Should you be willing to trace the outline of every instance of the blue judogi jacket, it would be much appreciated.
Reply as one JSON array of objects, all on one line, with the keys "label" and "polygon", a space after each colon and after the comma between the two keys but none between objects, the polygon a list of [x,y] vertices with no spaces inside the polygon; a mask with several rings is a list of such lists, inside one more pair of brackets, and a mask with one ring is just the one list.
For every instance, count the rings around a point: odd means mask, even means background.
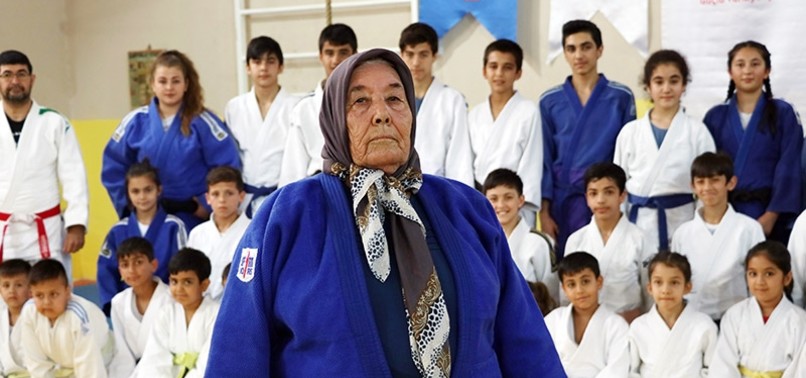
[{"label": "blue judogi jacket", "polygon": [[590,222],[591,213],[585,201],[584,172],[591,164],[601,162],[612,162],[617,136],[624,125],[635,119],[635,100],[629,88],[621,84],[609,81],[604,75],[600,74],[596,85],[585,106],[582,105],[569,76],[563,84],[548,90],[540,97],[539,106],[543,131],[544,155],[544,164],[541,188],[543,198],[551,201],[551,215],[559,227],[558,243],[558,252],[562,253],[567,236]]},{"label": "blue judogi jacket", "polygon": [[[210,354],[216,362],[208,365],[207,376],[368,377],[391,377],[376,324],[363,270],[366,260],[346,187],[336,176],[320,174],[279,189],[268,198],[256,215],[236,252],[212,339]],[[449,315],[456,319],[457,347],[451,351],[453,377],[508,377],[565,377],[563,369],[534,299],[511,258],[505,236],[488,201],[478,192],[460,183],[425,174],[423,186],[415,196],[431,227],[452,272],[458,311]]]},{"label": "blue judogi jacket", "polygon": [[168,283],[169,274],[168,263],[175,253],[181,248],[186,246],[187,234],[184,224],[180,218],[165,213],[163,209],[159,208],[145,235],[141,235],[136,215],[134,213],[115,224],[110,230],[106,237],[97,261],[97,281],[101,306],[108,317],[111,310],[111,301],[114,296],[129,287],[122,279],[118,268],[117,249],[122,242],[131,237],[143,237],[151,243],[154,251],[154,256],[158,261],[158,267],[155,273],[163,282]]},{"label": "blue judogi jacket", "polygon": [[[207,191],[206,176],[210,169],[218,166],[227,165],[241,170],[241,163],[237,147],[227,128],[212,112],[205,110],[190,122],[191,133],[187,137],[181,134],[181,109],[166,132],[159,114],[157,98],[155,96],[149,106],[138,108],[126,115],[112,136],[104,151],[102,166],[101,180],[106,189],[119,216],[124,216],[127,203],[127,196],[125,188],[125,175],[131,165],[148,157],[151,164],[159,170],[159,176],[163,189],[162,198],[170,200],[185,201],[196,197],[203,206],[208,207],[203,195]],[[186,212],[176,213],[185,223],[189,230],[203,221]]]}]

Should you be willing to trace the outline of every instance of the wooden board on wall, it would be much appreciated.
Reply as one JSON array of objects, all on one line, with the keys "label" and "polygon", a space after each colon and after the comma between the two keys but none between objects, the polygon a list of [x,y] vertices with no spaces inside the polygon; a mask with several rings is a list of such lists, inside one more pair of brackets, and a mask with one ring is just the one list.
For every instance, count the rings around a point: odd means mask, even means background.
[{"label": "wooden board on wall", "polygon": [[130,95],[130,104],[132,109],[140,107],[148,104],[152,97],[153,93],[149,84],[149,72],[152,64],[156,58],[163,50],[154,50],[150,49],[145,50],[128,52],[129,89]]}]

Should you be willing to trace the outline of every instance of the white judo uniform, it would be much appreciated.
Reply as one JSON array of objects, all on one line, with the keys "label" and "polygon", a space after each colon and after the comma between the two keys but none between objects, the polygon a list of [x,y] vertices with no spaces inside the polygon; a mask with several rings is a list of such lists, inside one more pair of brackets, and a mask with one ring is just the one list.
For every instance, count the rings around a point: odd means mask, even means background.
[{"label": "white judo uniform", "polygon": [[[618,313],[634,309],[642,306],[642,291],[645,286],[646,280],[643,267],[645,262],[652,257],[653,252],[649,246],[651,244],[642,230],[628,220],[626,215],[622,215],[605,245],[593,217],[590,223],[572,234],[566,244],[566,255],[580,251],[588,252],[598,260],[601,275],[604,280],[603,286],[599,293],[599,302]],[[561,292],[561,303],[564,305],[568,303],[567,297]]]},{"label": "white judo uniform", "polygon": [[572,305],[556,308],[545,319],[545,323],[550,333],[568,378],[625,378],[628,374],[630,361],[627,336],[629,327],[624,319],[604,306],[599,306],[588,324],[580,343],[576,343],[574,337],[574,327],[572,313]]},{"label": "white judo uniform", "polygon": [[180,356],[191,354],[197,356],[194,367],[187,371],[186,378],[202,377],[206,368],[208,357],[210,340],[212,336],[213,328],[219,308],[219,303],[208,298],[204,298],[200,306],[196,311],[187,326],[183,306],[176,302],[161,309],[151,331],[143,356],[138,365],[138,377],[144,378],[163,377],[169,378],[176,377],[181,370],[180,366],[174,364],[174,359]]},{"label": "white judo uniform", "polygon": [[106,366],[111,359],[114,352],[114,341],[103,313],[95,304],[73,293],[64,313],[58,317],[52,326],[46,316],[37,312],[34,300],[29,300],[23,308],[18,324],[22,329],[22,341],[25,365],[32,377],[61,377],[92,378],[107,377]]},{"label": "white judo uniform", "polygon": [[301,98],[292,110],[290,119],[291,125],[286,141],[280,173],[279,186],[283,186],[302,179],[322,170],[323,162],[321,155],[324,144],[324,138],[320,129],[319,118],[323,96],[323,88],[321,83],[316,86],[314,92],[305,97]]},{"label": "white judo uniform", "polygon": [[143,355],[153,325],[162,309],[172,304],[169,287],[159,279],[155,277],[154,281],[158,283],[144,314],[138,313],[135,296],[131,288],[127,288],[112,299],[111,318],[115,342],[115,354],[109,366],[109,378],[116,378],[136,377],[136,370],[137,362]]},{"label": "white judo uniform", "polygon": [[22,329],[19,322],[13,327],[9,323],[9,310],[6,304],[0,299],[0,377],[6,377],[14,373],[21,373],[26,372],[23,355],[22,344]]},{"label": "white judo uniform", "polygon": [[[702,122],[686,115],[682,106],[675,116],[660,147],[657,146],[650,121],[650,113],[639,119],[630,122],[621,129],[616,142],[614,157],[614,163],[623,168],[627,176],[626,188],[629,194],[644,197],[653,197],[677,194],[689,194],[693,202],[665,210],[666,218],[667,238],[671,238],[675,230],[683,223],[693,218],[695,207],[692,195],[690,171],[693,160],[704,152],[715,152],[715,144],[708,130]],[[635,224],[645,231],[656,251],[659,243],[658,228],[658,210],[642,206],[638,211]],[[629,215],[630,204],[627,200],[626,208]]]},{"label": "white judo uniform", "polygon": [[475,180],[482,184],[491,171],[501,168],[509,169],[517,173],[523,181],[523,194],[527,203],[521,214],[531,213],[531,219],[527,219],[528,224],[533,224],[535,213],[539,208],[541,201],[541,182],[543,167],[543,145],[539,111],[535,103],[522,96],[519,91],[514,93],[496,119],[493,119],[489,99],[471,109],[468,118],[470,137],[474,158],[473,163]]},{"label": "white judo uniform", "polygon": [[695,310],[690,306],[686,306],[671,329],[667,325],[657,310],[657,307],[653,305],[649,312],[636,318],[630,325],[629,340],[631,360],[630,377],[663,378],[682,378],[707,377],[709,365],[715,349],[717,340],[717,326],[709,316]]},{"label": "white judo uniform", "polygon": [[[720,325],[720,334],[708,376],[722,378],[756,377],[750,374],[740,374],[739,367],[755,372],[785,372],[797,357],[806,342],[806,312],[795,306],[784,297],[773,311],[765,324],[762,318],[761,308],[753,296],[734,305],[725,313]],[[794,376],[803,377],[805,371],[795,372]]]},{"label": "white judo uniform", "polygon": [[462,182],[472,187],[474,183],[473,168],[473,154],[471,148],[467,122],[467,106],[464,96],[454,89],[434,78],[425,95],[416,116],[417,130],[414,146],[418,153],[422,172],[449,178]]},{"label": "white judo uniform", "polygon": [[532,232],[525,220],[522,217],[512,232],[508,237],[507,241],[514,261],[519,270],[527,281],[544,283],[547,287],[552,298],[558,301],[560,284],[556,273],[552,272],[552,254],[548,242],[542,237]]},{"label": "white judo uniform", "polygon": [[[19,258],[35,262],[43,258],[39,242],[40,237],[46,236],[51,257],[62,262],[67,271],[71,271],[71,255],[62,253],[64,229],[74,225],[88,226],[88,194],[86,173],[75,132],[68,120],[59,114],[34,102],[26,117],[18,145],[14,141],[6,116],[0,116],[0,201],[0,227],[3,259]],[[58,216],[58,208],[60,204],[60,187],[67,206],[62,214]],[[38,232],[38,221],[44,228],[43,236]],[[51,216],[43,216],[43,212],[49,212]]]},{"label": "white judo uniform", "polygon": [[[279,182],[281,166],[289,128],[292,109],[300,99],[292,95],[283,88],[279,90],[265,117],[261,117],[261,112],[253,87],[251,91],[231,99],[226,106],[224,111],[225,121],[237,143],[243,168],[243,180],[249,186],[257,188],[266,188],[277,187]],[[256,195],[247,189],[247,196],[243,204],[251,203],[255,212],[267,195]]]},{"label": "white judo uniform", "polygon": [[806,372],[806,343],[801,349],[801,351],[785,371],[782,378],[801,378]]},{"label": "white judo uniform", "polygon": [[[791,261],[793,277],[793,290],[792,295],[793,299],[793,303],[802,308],[806,306],[806,226],[806,212],[804,212],[796,219],[789,238],[788,249],[791,255]],[[806,366],[806,361],[803,362]]]},{"label": "white judo uniform", "polygon": [[207,255],[211,263],[211,267],[210,284],[207,291],[207,295],[218,301],[223,293],[224,288],[222,285],[221,276],[225,266],[231,262],[235,253],[237,247],[243,235],[250,223],[250,219],[244,214],[240,214],[233,224],[223,233],[219,231],[212,218],[193,229],[190,234],[188,241],[188,247],[200,250]]},{"label": "white judo uniform", "polygon": [[696,211],[694,219],[681,225],[673,235],[671,250],[686,255],[692,268],[692,290],[686,297],[689,306],[708,315],[713,319],[720,319],[728,308],[748,297],[743,264],[747,253],[751,247],[766,239],[760,224],[755,220],[743,214],[735,212],[732,206],[728,204],[728,209],[712,235],[701,215],[702,209]]}]

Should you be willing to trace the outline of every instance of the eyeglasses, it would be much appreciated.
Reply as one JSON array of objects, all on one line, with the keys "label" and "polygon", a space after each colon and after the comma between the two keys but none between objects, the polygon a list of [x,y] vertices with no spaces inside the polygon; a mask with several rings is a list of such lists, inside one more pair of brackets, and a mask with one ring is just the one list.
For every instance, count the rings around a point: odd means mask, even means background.
[{"label": "eyeglasses", "polygon": [[15,78],[19,80],[24,80],[30,77],[31,75],[32,74],[26,71],[20,71],[15,73],[7,71],[0,74],[0,79],[8,81],[12,79],[13,78]]}]

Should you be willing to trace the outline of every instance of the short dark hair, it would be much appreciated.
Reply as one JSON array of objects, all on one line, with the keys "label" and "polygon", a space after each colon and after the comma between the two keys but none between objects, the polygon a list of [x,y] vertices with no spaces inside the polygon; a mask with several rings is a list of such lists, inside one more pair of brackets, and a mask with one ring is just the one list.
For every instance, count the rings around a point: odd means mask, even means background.
[{"label": "short dark hair", "polygon": [[206,177],[206,183],[208,188],[213,185],[224,182],[227,183],[234,183],[239,191],[240,192],[244,191],[244,184],[241,172],[237,169],[230,166],[218,166],[209,171]]},{"label": "short dark hair", "polygon": [[622,194],[624,192],[626,183],[626,173],[621,167],[611,162],[601,162],[599,163],[595,163],[591,165],[585,170],[584,177],[585,189],[593,181],[599,180],[603,178],[608,178],[614,181]]},{"label": "short dark hair", "polygon": [[423,43],[428,43],[433,54],[437,54],[439,46],[438,43],[438,37],[436,32],[432,27],[425,23],[417,22],[418,23],[413,23],[404,28],[400,35],[399,46],[401,52],[408,46],[414,46]]},{"label": "short dark hair", "polygon": [[661,251],[653,256],[648,265],[648,274],[650,278],[655,268],[659,263],[670,267],[679,269],[683,274],[686,283],[691,282],[692,272],[690,263],[686,256],[675,252],[667,251]]},{"label": "short dark hair", "polygon": [[572,20],[565,23],[562,28],[562,46],[564,47],[568,36],[582,32],[590,34],[597,48],[602,46],[602,39],[601,32],[597,25],[590,21],[586,20]]},{"label": "short dark hair", "polygon": [[152,244],[146,239],[142,237],[131,237],[122,241],[117,250],[117,259],[119,261],[125,257],[141,254],[147,257],[148,261],[153,261],[155,256]]},{"label": "short dark hair", "polygon": [[202,252],[196,249],[185,247],[176,252],[176,253],[171,259],[168,265],[169,274],[173,275],[185,271],[192,271],[197,274],[200,282],[210,278],[211,270],[211,264],[209,258]]},{"label": "short dark hair", "polygon": [[326,26],[321,32],[318,43],[320,54],[326,41],[335,46],[348,44],[352,48],[353,53],[357,52],[357,38],[355,33],[352,28],[345,24],[339,23]]},{"label": "short dark hair", "polygon": [[692,182],[696,177],[704,178],[718,176],[725,176],[726,180],[730,180],[734,175],[734,169],[731,157],[724,153],[705,152],[693,160],[691,168],[691,176]]},{"label": "short dark hair", "polygon": [[484,182],[483,187],[483,193],[485,193],[489,190],[499,186],[506,186],[515,189],[519,195],[523,195],[523,184],[522,180],[514,171],[504,168],[499,168],[489,173]]},{"label": "short dark hair", "polygon": [[592,254],[582,251],[576,251],[578,252],[573,252],[564,256],[557,265],[558,276],[561,282],[564,276],[570,275],[582,272],[585,269],[590,269],[594,274],[596,278],[600,277],[600,270],[598,260]]},{"label": "short dark hair", "polygon": [[226,279],[229,274],[231,270],[232,263],[230,262],[224,267],[221,278],[222,280]]},{"label": "short dark hair", "polygon": [[274,55],[277,57],[280,65],[284,65],[284,59],[282,50],[279,43],[271,37],[265,36],[259,36],[252,39],[247,46],[246,57],[246,63],[248,64],[250,60],[259,60],[265,55],[269,56]]},{"label": "short dark hair", "polygon": [[493,52],[508,53],[514,55],[517,70],[519,71],[522,69],[523,57],[523,50],[516,42],[506,39],[499,39],[489,44],[485,49],[483,61],[484,67],[487,64],[489,55]]},{"label": "short dark hair", "polygon": [[58,279],[63,281],[65,286],[69,285],[66,271],[62,263],[54,259],[43,259],[34,264],[31,268],[29,275],[29,285],[33,287],[43,282]]},{"label": "short dark hair", "polygon": [[657,67],[663,64],[668,64],[677,68],[680,72],[684,85],[690,82],[690,73],[688,65],[684,57],[678,52],[674,50],[658,50],[651,55],[647,60],[644,67],[644,71],[642,81],[645,86],[649,88],[653,73]]},{"label": "short dark hair", "polygon": [[21,259],[9,259],[0,263],[0,278],[8,278],[19,275],[23,275],[28,276],[31,270],[31,266],[29,262]]},{"label": "short dark hair", "polygon": [[[771,240],[767,240],[759,243],[752,247],[748,252],[746,256],[744,266],[746,271],[752,258],[759,256],[765,256],[774,265],[782,271],[785,276],[792,271],[791,266],[791,255],[786,246],[779,241]],[[792,300],[793,282],[790,280],[790,284],[784,287],[785,294],[790,301]]]},{"label": "short dark hair", "polygon": [[0,65],[14,65],[19,64],[26,65],[29,73],[33,73],[32,66],[28,57],[23,53],[19,51],[15,50],[7,50],[0,53]]}]

